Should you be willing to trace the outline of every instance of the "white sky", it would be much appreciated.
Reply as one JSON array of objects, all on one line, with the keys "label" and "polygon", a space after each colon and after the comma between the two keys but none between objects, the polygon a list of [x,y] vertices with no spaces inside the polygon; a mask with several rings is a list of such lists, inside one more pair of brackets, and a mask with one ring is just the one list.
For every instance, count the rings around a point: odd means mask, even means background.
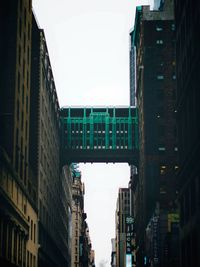
[{"label": "white sky", "polygon": [[[44,29],[56,86],[60,106],[71,105],[129,105],[129,32],[134,24],[135,6],[151,2],[147,0],[84,0],[33,0],[33,7],[40,27]],[[97,267],[102,266],[110,266],[111,254],[111,238],[115,237],[115,213],[117,196],[119,187],[127,187],[130,176],[130,171],[127,164],[81,164],[80,168],[86,191],[85,198],[85,211],[88,217],[87,220],[89,226],[93,249],[95,250],[95,262]]]}]

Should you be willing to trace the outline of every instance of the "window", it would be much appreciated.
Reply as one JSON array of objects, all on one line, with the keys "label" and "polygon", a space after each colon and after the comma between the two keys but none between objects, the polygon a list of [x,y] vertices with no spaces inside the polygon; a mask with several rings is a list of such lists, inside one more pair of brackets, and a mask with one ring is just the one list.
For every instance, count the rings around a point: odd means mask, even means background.
[{"label": "window", "polygon": [[161,152],[166,150],[167,149],[163,146],[159,146],[158,148],[159,152],[160,150]]},{"label": "window", "polygon": [[162,175],[166,174],[167,166],[162,164],[161,166],[160,164],[160,175]]},{"label": "window", "polygon": [[156,44],[160,44],[159,45],[163,44],[163,40],[156,40]]},{"label": "window", "polygon": [[156,26],[156,31],[163,31],[163,28],[160,26]]},{"label": "window", "polygon": [[174,22],[171,26],[172,31],[175,31],[175,25]]},{"label": "window", "polygon": [[163,80],[164,79],[164,75],[157,75],[157,80]]}]

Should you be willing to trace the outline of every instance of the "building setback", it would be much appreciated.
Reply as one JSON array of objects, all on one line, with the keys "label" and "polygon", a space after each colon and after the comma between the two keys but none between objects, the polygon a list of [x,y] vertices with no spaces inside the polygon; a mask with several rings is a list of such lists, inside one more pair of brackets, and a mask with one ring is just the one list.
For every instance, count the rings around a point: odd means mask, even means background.
[{"label": "building setback", "polygon": [[200,22],[200,2],[187,0],[179,1],[175,0],[176,41],[177,71],[177,111],[178,133],[179,147],[180,169],[178,177],[179,177],[179,193],[180,215],[180,232],[181,254],[181,267],[192,266],[200,266],[200,257],[199,253],[200,249],[200,227],[199,229],[200,215],[199,211],[200,209],[200,125],[199,121],[200,107],[200,92],[199,88],[200,80],[200,52],[199,48],[200,44],[200,36],[199,32]]},{"label": "building setback", "polygon": [[[140,158],[138,175],[132,183],[134,190],[134,206],[136,225],[136,235],[137,265],[151,264],[151,266],[168,266],[174,263],[173,267],[178,265],[177,254],[172,254],[172,251],[176,252],[178,221],[177,208],[175,204],[175,200],[177,195],[177,184],[176,173],[178,169],[177,153],[176,122],[175,117],[176,69],[175,54],[175,28],[173,10],[173,1],[167,0],[161,6],[161,10],[150,10],[150,6],[145,6],[137,7],[136,12],[134,35],[134,40],[136,48],[136,90],[139,118]],[[173,224],[174,228],[170,226]]]}]

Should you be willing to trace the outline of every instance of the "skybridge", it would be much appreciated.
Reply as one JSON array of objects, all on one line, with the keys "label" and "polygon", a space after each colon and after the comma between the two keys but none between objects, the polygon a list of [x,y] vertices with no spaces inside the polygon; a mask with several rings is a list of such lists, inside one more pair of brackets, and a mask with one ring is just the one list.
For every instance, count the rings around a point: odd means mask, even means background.
[{"label": "skybridge", "polygon": [[109,106],[107,107],[63,107],[61,110],[61,132],[62,160],[64,164],[75,162],[101,162],[110,163],[125,162],[131,164],[135,164],[137,167],[139,146],[138,139],[138,116],[136,107],[126,106]]}]

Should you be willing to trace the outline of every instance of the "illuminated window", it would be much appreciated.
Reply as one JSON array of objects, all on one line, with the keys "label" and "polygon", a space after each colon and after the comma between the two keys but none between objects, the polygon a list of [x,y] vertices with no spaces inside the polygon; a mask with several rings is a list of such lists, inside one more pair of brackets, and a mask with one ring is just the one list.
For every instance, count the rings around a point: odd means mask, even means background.
[{"label": "illuminated window", "polygon": [[160,165],[160,174],[162,175],[166,174],[167,167],[166,166],[166,165]]},{"label": "illuminated window", "polygon": [[157,75],[157,80],[163,80],[164,79],[164,75]]},{"label": "illuminated window", "polygon": [[163,31],[163,28],[159,26],[156,26],[156,31]]},{"label": "illuminated window", "polygon": [[161,151],[165,151],[167,149],[164,147],[158,147],[158,150]]},{"label": "illuminated window", "polygon": [[163,44],[163,40],[156,40],[156,44],[160,44],[159,45]]}]

